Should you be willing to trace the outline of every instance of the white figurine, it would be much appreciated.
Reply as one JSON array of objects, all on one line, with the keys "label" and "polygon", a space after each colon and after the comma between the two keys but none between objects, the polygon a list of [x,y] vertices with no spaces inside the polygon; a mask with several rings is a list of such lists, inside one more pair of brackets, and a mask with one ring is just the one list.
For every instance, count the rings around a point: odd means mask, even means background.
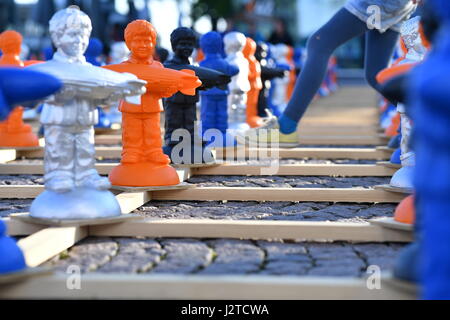
[{"label": "white figurine", "polygon": [[60,92],[48,98],[44,105],[40,120],[44,127],[45,139],[44,179],[46,191],[33,202],[30,211],[31,216],[43,218],[73,219],[94,218],[121,215],[120,207],[112,194],[108,190],[111,186],[108,179],[100,176],[95,169],[94,126],[97,122],[98,115],[96,109],[97,105],[107,105],[122,98],[139,95],[145,91],[145,81],[138,80],[134,75],[118,73],[94,66],[87,62],[83,54],[87,48],[92,28],[90,18],[76,6],[72,6],[55,13],[49,22],[51,38],[57,50],[52,59],[47,62],[34,65],[29,68],[46,72],[57,77],[63,82],[64,86]]},{"label": "white figurine", "polygon": [[[400,114],[401,119],[401,123],[400,123],[402,136],[401,143],[401,158],[402,168],[395,173],[391,179],[390,184],[395,187],[413,189],[413,172],[415,165],[415,154],[410,147],[410,139],[412,127],[412,123],[405,113],[405,106],[402,104],[398,104],[397,110]],[[420,17],[417,16],[404,22],[401,28],[401,37],[407,49],[408,50],[404,60],[400,62],[400,64],[413,63],[417,63],[423,60],[427,51],[426,47],[423,45],[419,30],[420,22]]]},{"label": "white figurine", "polygon": [[[273,81],[274,88],[273,90],[272,103],[279,108],[280,112],[283,112],[287,106],[287,90],[289,83],[289,77],[283,77],[281,78],[275,78]],[[282,43],[275,45],[271,48],[272,56],[275,60],[278,65],[283,65],[288,66],[289,64],[287,57],[289,50],[288,46]]]},{"label": "white figurine", "polygon": [[239,32],[231,32],[226,34],[223,40],[225,52],[227,56],[226,60],[232,64],[236,65],[239,69],[239,73],[232,77],[229,87],[230,92],[228,100],[228,117],[229,129],[230,131],[237,130],[247,130],[249,127],[246,122],[247,93],[250,89],[250,83],[248,79],[249,75],[249,64],[242,52],[246,44],[246,39],[245,35]]}]

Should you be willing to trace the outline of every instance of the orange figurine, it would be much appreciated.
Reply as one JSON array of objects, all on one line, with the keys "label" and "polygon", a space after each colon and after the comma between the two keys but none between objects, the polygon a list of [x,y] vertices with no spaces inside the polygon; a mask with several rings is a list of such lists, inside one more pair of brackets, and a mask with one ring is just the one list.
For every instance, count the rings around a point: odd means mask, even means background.
[{"label": "orange figurine", "polygon": [[414,202],[415,200],[413,195],[410,195],[401,201],[397,207],[395,211],[394,218],[395,221],[402,223],[409,224],[411,225],[415,223],[415,207]]},{"label": "orange figurine", "polygon": [[258,101],[259,93],[262,88],[261,73],[261,68],[260,64],[255,57],[255,54],[257,46],[255,41],[247,36],[245,48],[243,50],[243,54],[246,59],[249,63],[249,74],[248,78],[250,83],[250,91],[247,92],[247,106],[246,110],[247,122],[249,126],[253,128],[258,127],[262,125],[262,118],[258,116]]},{"label": "orange figurine", "polygon": [[[30,125],[24,123],[22,117],[24,112],[23,107],[16,107],[10,114],[6,121],[0,122],[0,147],[35,147],[39,146],[38,137],[33,133]],[[4,53],[0,58],[0,66],[12,66],[23,67],[24,63],[20,60],[19,56],[21,51],[22,37],[17,31],[9,30],[0,34],[0,50]]]},{"label": "orange figurine", "polygon": [[119,109],[122,113],[122,141],[123,147],[121,164],[112,169],[109,176],[112,185],[119,186],[139,187],[154,186],[171,186],[181,183],[176,170],[169,165],[170,159],[163,153],[160,123],[160,114],[163,110],[160,98],[169,97],[179,91],[188,95],[195,95],[195,89],[201,85],[201,81],[196,77],[194,72],[190,70],[177,71],[165,68],[160,62],[153,60],[157,34],[152,24],[145,20],[136,20],[128,24],[125,30],[125,42],[131,52],[130,59],[119,64],[103,66],[108,69],[119,72],[128,72],[147,82],[146,88],[147,92],[142,95],[140,104],[133,104],[122,100]]},{"label": "orange figurine", "polygon": [[286,57],[286,58],[291,69],[289,72],[289,82],[287,88],[286,97],[287,101],[285,102],[289,102],[290,99],[294,90],[295,85],[296,81],[296,71],[294,57],[294,48],[290,46],[288,46],[288,53]]}]

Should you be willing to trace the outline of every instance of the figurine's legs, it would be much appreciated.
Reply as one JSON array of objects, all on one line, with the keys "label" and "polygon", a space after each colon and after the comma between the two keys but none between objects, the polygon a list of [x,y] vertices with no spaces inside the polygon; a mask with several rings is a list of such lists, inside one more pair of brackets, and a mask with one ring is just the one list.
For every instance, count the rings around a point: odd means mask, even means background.
[{"label": "figurine's legs", "polygon": [[145,159],[150,162],[164,165],[168,165],[170,161],[169,157],[163,153],[162,144],[160,122],[160,112],[154,112],[148,113],[140,114],[142,126],[143,129],[141,138],[143,142],[142,149]]},{"label": "figurine's legs", "polygon": [[180,128],[184,128],[184,109],[182,105],[173,103],[167,103],[165,107],[165,136],[164,134],[165,142],[166,146],[172,146],[176,145],[179,141],[171,141],[172,134],[175,130]]},{"label": "figurine's legs", "polygon": [[183,122],[184,120],[183,128],[187,130],[191,136],[191,140],[193,144],[194,140],[195,132],[195,123],[197,120],[197,115],[196,104],[192,104],[185,106],[185,107],[183,111],[184,117]]},{"label": "figurine's legs", "polygon": [[45,158],[44,163],[45,173],[44,177],[46,189],[56,192],[66,192],[72,190],[74,187],[74,174],[75,142],[75,137],[71,131],[71,127],[55,125],[45,125]]},{"label": "figurine's legs", "polygon": [[130,113],[122,112],[122,142],[123,146],[122,157],[121,163],[136,163],[142,161],[143,151],[143,135],[144,131],[143,126],[143,122],[138,113]]},{"label": "figurine's legs", "polygon": [[215,102],[216,117],[215,122],[216,120],[216,128],[222,132],[225,135],[228,128],[228,116],[227,103],[227,99],[225,95],[223,96],[218,96]]},{"label": "figurine's legs", "polygon": [[74,133],[75,139],[75,178],[77,186],[88,187],[103,190],[109,189],[111,185],[108,179],[100,177],[95,169],[95,153],[94,134],[94,130],[92,126],[84,126],[76,129]]},{"label": "figurine's legs", "polygon": [[215,128],[216,122],[215,118],[216,110],[215,111],[216,106],[214,102],[214,100],[211,95],[202,95],[201,102],[201,112],[202,130],[202,134],[204,137],[205,132],[209,129]]}]

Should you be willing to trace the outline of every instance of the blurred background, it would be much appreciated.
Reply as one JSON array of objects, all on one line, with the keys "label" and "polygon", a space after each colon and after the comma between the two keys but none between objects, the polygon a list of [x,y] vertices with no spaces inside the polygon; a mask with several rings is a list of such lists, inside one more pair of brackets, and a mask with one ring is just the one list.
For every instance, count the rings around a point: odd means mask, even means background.
[{"label": "blurred background", "polygon": [[[267,41],[275,44],[281,42],[296,47],[304,46],[307,38],[333,15],[343,4],[346,0],[0,0],[0,30],[13,29],[22,33],[28,51],[25,58],[38,59],[45,59],[45,48],[52,46],[48,34],[48,21],[55,11],[73,4],[77,5],[91,17],[93,25],[92,36],[101,39],[104,45],[104,55],[108,55],[112,43],[123,40],[123,31],[128,22],[135,19],[146,19],[152,22],[158,31],[158,45],[171,51],[169,37],[172,30],[179,26],[193,27],[200,35],[212,30],[224,33],[233,30],[242,32],[258,41]],[[357,72],[363,65],[364,38],[353,40],[337,50],[336,55],[339,71],[345,73]]]}]

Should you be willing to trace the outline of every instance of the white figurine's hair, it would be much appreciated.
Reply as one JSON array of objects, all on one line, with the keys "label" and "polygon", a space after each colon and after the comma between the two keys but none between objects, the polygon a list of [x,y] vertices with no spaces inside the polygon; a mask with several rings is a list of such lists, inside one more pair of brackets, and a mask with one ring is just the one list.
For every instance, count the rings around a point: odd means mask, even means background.
[{"label": "white figurine's hair", "polygon": [[403,23],[401,27],[401,35],[409,35],[411,34],[419,31],[419,27],[421,18],[420,16],[417,16],[403,22]]},{"label": "white figurine's hair", "polygon": [[58,11],[53,15],[49,22],[49,31],[53,40],[57,40],[58,36],[63,34],[64,31],[69,28],[79,29],[81,28],[88,29],[89,33],[92,31],[92,26],[91,21],[88,15],[83,12],[76,6],[69,6],[69,7]]},{"label": "white figurine's hair", "polygon": [[246,44],[246,38],[244,34],[239,32],[230,32],[225,35],[223,40],[224,42],[224,46],[225,50],[227,53],[232,52],[238,52],[243,50]]}]

